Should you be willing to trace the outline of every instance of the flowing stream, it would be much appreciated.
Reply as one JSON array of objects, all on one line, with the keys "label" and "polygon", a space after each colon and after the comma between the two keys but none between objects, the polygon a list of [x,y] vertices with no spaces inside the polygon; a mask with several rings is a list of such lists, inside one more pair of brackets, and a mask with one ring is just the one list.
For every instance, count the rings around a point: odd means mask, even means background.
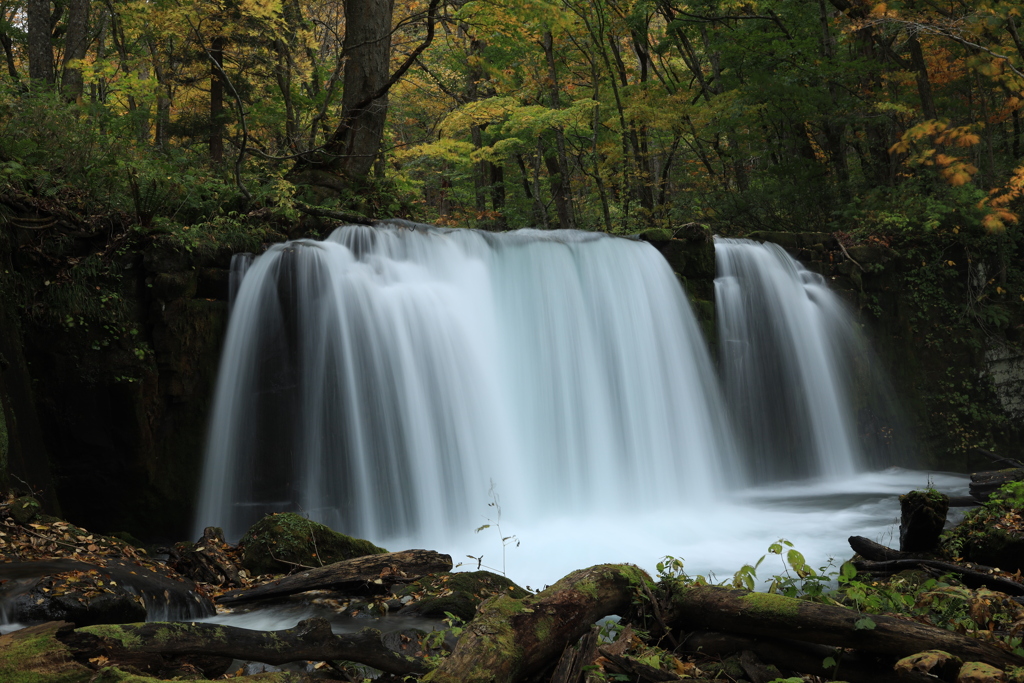
[{"label": "flowing stream", "polygon": [[215,524],[235,539],[267,512],[299,511],[336,529],[394,549],[426,546],[450,553],[468,569],[486,565],[535,588],[592,563],[630,561],[650,569],[663,554],[685,557],[692,572],[727,571],[757,559],[779,535],[787,535],[810,557],[840,556],[851,532],[880,538],[895,516],[895,495],[927,484],[927,474],[880,468],[894,461],[893,424],[886,405],[850,394],[884,394],[855,325],[826,285],[776,248],[732,240],[717,241],[720,384],[685,294],[664,258],[647,243],[590,233],[527,230],[498,234],[396,223],[386,228],[341,227],[325,240],[278,244],[256,259],[235,258],[231,320],[219,375],[195,529]]}]

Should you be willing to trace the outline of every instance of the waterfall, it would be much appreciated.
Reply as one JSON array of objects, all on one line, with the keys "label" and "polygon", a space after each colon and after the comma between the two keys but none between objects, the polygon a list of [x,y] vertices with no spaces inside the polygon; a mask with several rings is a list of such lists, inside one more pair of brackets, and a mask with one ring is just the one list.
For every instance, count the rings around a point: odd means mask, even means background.
[{"label": "waterfall", "polygon": [[885,379],[879,376],[878,365],[853,317],[820,275],[808,271],[777,245],[746,240],[715,239],[718,275],[715,285],[720,367],[725,397],[730,408],[750,479],[757,482],[816,477],[846,477],[869,466],[891,464],[891,452],[899,450],[897,420]]},{"label": "waterfall", "polygon": [[274,246],[253,261],[238,259],[240,279],[219,372],[196,524],[222,526],[228,537],[238,538],[250,524],[268,512],[296,510],[343,532],[378,539],[442,528],[473,528],[486,508],[491,481],[501,494],[501,505],[518,519],[540,522],[560,514],[708,502],[741,470],[707,350],[687,301],[665,259],[647,243],[588,233],[526,230],[500,234],[438,229],[397,222],[385,228],[342,227],[324,241],[300,240]]}]

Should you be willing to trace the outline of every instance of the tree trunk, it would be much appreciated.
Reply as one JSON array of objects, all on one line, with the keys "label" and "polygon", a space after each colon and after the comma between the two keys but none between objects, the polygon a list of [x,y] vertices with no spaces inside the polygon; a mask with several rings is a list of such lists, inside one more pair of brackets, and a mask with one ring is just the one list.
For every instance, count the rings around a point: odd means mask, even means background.
[{"label": "tree trunk", "polygon": [[[851,683],[897,683],[903,680],[892,669],[888,662],[881,663],[875,658],[863,656],[837,648],[794,640],[744,637],[728,634],[708,632],[695,632],[688,635],[681,645],[682,652],[722,658],[745,651],[753,652],[762,660],[783,669],[812,674],[830,679],[836,678]],[[835,667],[825,667],[824,662],[830,657],[839,664]]]},{"label": "tree trunk", "polygon": [[[561,229],[575,229],[576,223],[572,201],[571,184],[564,135],[562,129],[558,128],[554,131],[555,139],[555,150],[548,148],[545,152],[544,159],[550,178],[551,189]],[[555,57],[553,53],[553,36],[549,30],[543,34],[542,43],[548,67],[549,95],[551,109],[561,109],[559,84]]]},{"label": "tree trunk", "polygon": [[224,100],[224,83],[222,75],[224,50],[226,38],[219,36],[214,39],[210,50],[211,64],[210,103],[209,118],[210,122],[209,145],[209,152],[211,160],[218,163],[223,160],[224,146],[223,136],[224,132],[223,120]]},{"label": "tree trunk", "polygon": [[[323,661],[342,659],[365,664],[398,675],[419,674],[429,670],[424,659],[405,656],[384,647],[379,630],[367,629],[355,634],[333,635],[329,623],[324,618],[301,621],[294,629],[266,632],[202,623],[152,623],[115,626],[87,627],[76,630],[67,622],[49,622],[0,636],[0,671],[6,676],[13,674],[16,680],[59,680],[65,683],[89,683],[100,678],[123,679],[112,669],[103,674],[83,662],[91,659],[98,660],[97,667],[124,665],[151,671],[172,671],[182,664],[190,664],[211,673],[218,668],[226,668],[234,657],[278,664],[306,660]],[[242,683],[249,681],[286,680],[271,673],[230,679]]]},{"label": "tree trunk", "polygon": [[52,26],[49,0],[28,0],[27,5],[28,39],[29,74],[32,79],[52,84],[55,80],[53,50],[51,39]]},{"label": "tree trunk", "polygon": [[713,630],[758,637],[791,638],[808,642],[855,649],[898,658],[933,649],[940,649],[968,661],[983,662],[1001,668],[1024,665],[1024,659],[976,639],[939,628],[886,616],[874,615],[866,616],[854,610],[838,606],[818,604],[774,594],[749,592],[714,586],[694,586],[673,590],[665,621],[686,630]]},{"label": "tree trunk", "polygon": [[63,73],[62,84],[65,97],[76,102],[81,98],[84,88],[84,83],[81,69],[69,66],[71,61],[85,59],[88,45],[88,23],[90,0],[70,0],[69,5],[63,64]]},{"label": "tree trunk", "polygon": [[20,79],[14,59],[13,44],[9,35],[5,33],[0,33],[0,44],[3,48],[9,76],[14,83],[18,83]]},{"label": "tree trunk", "polygon": [[915,77],[922,108],[924,119],[933,119],[937,118],[931,86],[923,53],[921,46],[916,35],[911,33],[908,44],[912,65],[915,71]]},{"label": "tree trunk", "polygon": [[381,640],[382,633],[375,629],[364,629],[358,633],[333,635],[330,624],[324,617],[302,620],[294,628],[276,631],[259,631],[215,624],[195,623],[152,623],[86,627],[58,634],[58,638],[82,658],[106,657],[113,665],[123,665],[153,671],[166,666],[164,658],[185,655],[202,655],[255,661],[275,665],[298,661],[348,660],[368,665],[386,672],[400,675],[426,673],[429,669],[424,659],[402,655],[387,648]]},{"label": "tree trunk", "polygon": [[591,629],[592,624],[604,616],[624,613],[629,607],[636,588],[651,581],[641,570],[629,565],[600,565],[571,573],[543,592],[518,600],[502,595],[490,599],[481,606],[479,614],[467,627],[451,655],[435,670],[424,678],[424,683],[509,683],[522,680],[558,659],[563,650]]},{"label": "tree trunk", "polygon": [[281,597],[310,590],[323,589],[343,589],[350,593],[380,592],[386,587],[398,582],[413,581],[431,573],[446,572],[452,569],[451,556],[427,550],[407,550],[359,557],[296,573],[251,589],[234,591],[223,594],[217,599],[219,603],[230,606],[264,599]]},{"label": "tree trunk", "polygon": [[345,63],[341,123],[325,147],[325,152],[338,158],[329,161],[330,167],[348,178],[363,179],[369,174],[379,149],[386,118],[388,100],[386,91],[376,99],[371,99],[388,83],[391,46],[391,26],[394,0],[347,0],[345,7],[346,30],[344,43]]}]

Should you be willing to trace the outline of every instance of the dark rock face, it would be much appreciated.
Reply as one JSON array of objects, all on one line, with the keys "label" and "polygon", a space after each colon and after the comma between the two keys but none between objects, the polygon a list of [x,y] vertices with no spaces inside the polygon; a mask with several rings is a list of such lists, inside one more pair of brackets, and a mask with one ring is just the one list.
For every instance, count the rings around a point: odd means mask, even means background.
[{"label": "dark rock face", "polygon": [[688,295],[706,338],[713,350],[715,345],[716,329],[714,307],[714,283],[716,268],[713,237],[707,228],[698,224],[687,224],[672,230],[661,228],[647,230],[639,235],[641,240],[646,241],[659,250],[676,274]]},{"label": "dark rock face", "polygon": [[348,559],[388,552],[367,541],[347,536],[295,513],[279,513],[266,516],[248,530],[239,543],[243,551],[242,565],[253,574],[272,574],[292,571],[296,566],[317,567]]},{"label": "dark rock face", "polygon": [[37,323],[26,325],[25,350],[36,393],[35,403],[52,464],[56,491],[63,515],[89,527],[109,532],[125,530],[143,538],[181,538],[187,534],[201,470],[208,406],[212,398],[221,344],[227,324],[227,269],[230,252],[203,260],[156,240],[139,253],[120,277],[120,294],[128,308],[126,327],[132,329],[131,343],[89,348],[87,336]]}]

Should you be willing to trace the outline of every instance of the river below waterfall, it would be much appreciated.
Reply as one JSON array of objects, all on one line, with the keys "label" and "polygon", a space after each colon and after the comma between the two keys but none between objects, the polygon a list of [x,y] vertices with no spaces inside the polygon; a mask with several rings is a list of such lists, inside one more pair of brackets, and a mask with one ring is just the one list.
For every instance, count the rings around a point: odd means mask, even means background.
[{"label": "river below waterfall", "polygon": [[[766,554],[769,545],[781,538],[789,539],[815,569],[833,561],[836,569],[853,554],[846,539],[856,534],[896,548],[899,544],[899,494],[930,486],[949,494],[966,495],[969,479],[964,475],[925,472],[893,468],[837,480],[778,483],[724,494],[718,501],[694,506],[666,504],[658,507],[648,500],[628,514],[610,506],[605,514],[597,504],[584,515],[552,516],[540,522],[518,521],[514,502],[502,499],[501,533],[494,525],[477,533],[470,528],[464,533],[426,532],[407,538],[373,539],[389,549],[428,548],[451,554],[461,570],[477,570],[477,561],[467,556],[482,557],[483,567],[504,573],[515,582],[539,590],[572,571],[599,563],[635,563],[654,575],[657,563],[666,555],[685,559],[685,571],[691,575],[713,573],[719,580],[728,579],[736,570]],[[767,587],[762,581],[784,570],[781,559],[769,557],[757,572],[760,589]],[[496,522],[492,507],[480,512],[479,525]],[[515,536],[503,550],[501,537]]]}]

